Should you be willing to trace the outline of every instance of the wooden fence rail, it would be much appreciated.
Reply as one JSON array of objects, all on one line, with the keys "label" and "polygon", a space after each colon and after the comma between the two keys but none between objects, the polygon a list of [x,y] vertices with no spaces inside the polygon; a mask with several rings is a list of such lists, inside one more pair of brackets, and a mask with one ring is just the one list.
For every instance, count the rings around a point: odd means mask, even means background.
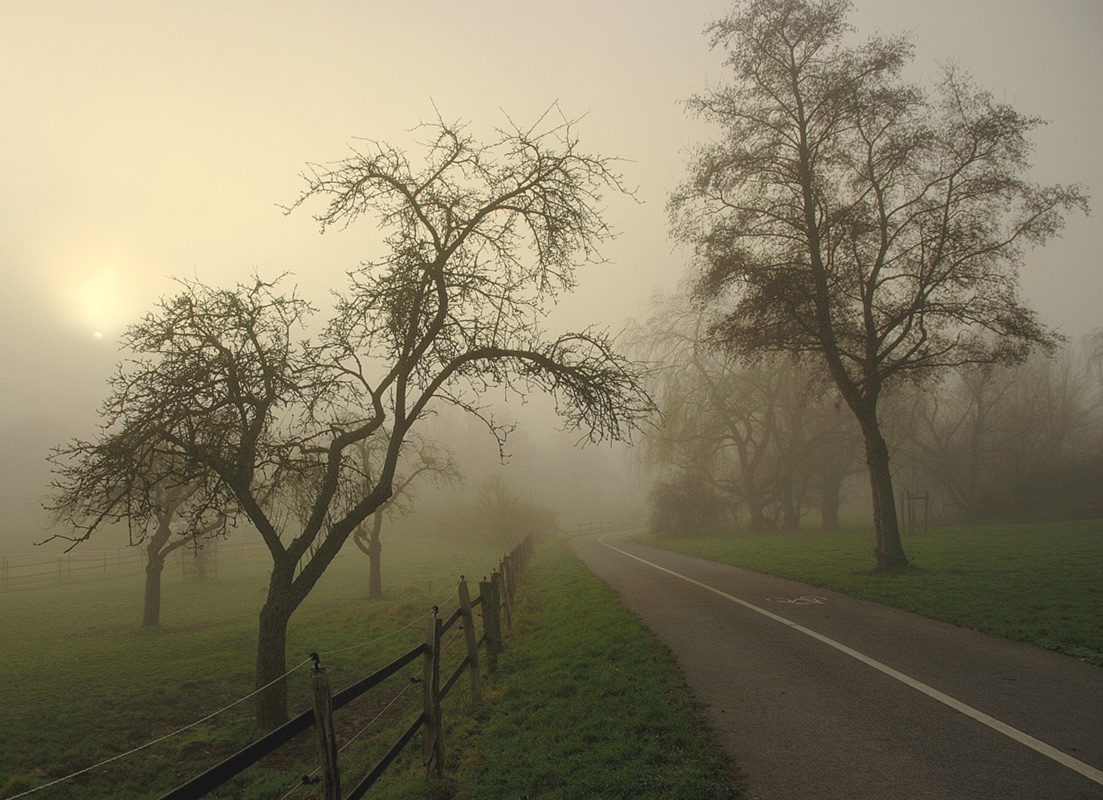
[{"label": "wooden fence rail", "polygon": [[[228,758],[162,796],[161,800],[192,800],[203,797],[310,728],[316,731],[324,800],[342,800],[336,740],[333,731],[333,715],[343,707],[422,657],[422,711],[359,783],[342,799],[360,800],[419,731],[423,731],[423,762],[430,777],[439,778],[443,775],[444,749],[440,704],[467,670],[473,701],[481,701],[479,649],[485,647],[489,671],[494,672],[503,646],[501,634],[503,619],[508,631],[517,576],[532,554],[533,542],[531,534],[506,556],[487,581],[479,582],[479,597],[471,601],[466,579],[461,576],[458,588],[459,607],[443,620],[436,610],[428,623],[425,641],[373,673],[337,693],[330,693],[328,677],[317,654],[312,652],[311,689],[314,706]],[[462,621],[466,650],[465,656],[444,683],[440,683],[441,638],[457,623]],[[482,609],[483,637],[475,638],[474,608]]]}]

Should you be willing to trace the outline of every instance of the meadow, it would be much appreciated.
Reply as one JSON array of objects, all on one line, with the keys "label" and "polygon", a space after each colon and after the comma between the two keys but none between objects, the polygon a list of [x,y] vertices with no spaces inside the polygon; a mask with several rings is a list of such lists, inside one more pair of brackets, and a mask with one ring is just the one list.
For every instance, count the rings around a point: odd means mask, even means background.
[{"label": "meadow", "polygon": [[[179,565],[166,568],[161,629],[141,629],[141,575],[0,592],[0,667],[6,679],[0,698],[0,798],[9,798],[137,748],[137,752],[27,796],[37,798],[155,798],[257,738],[250,700],[241,701],[209,721],[163,738],[251,693],[257,616],[265,594],[266,558],[261,550],[251,557],[221,558],[216,580],[185,582]],[[668,654],[557,539],[540,547],[519,600],[521,607],[498,673],[484,684],[484,703],[470,703],[463,680],[445,702],[446,782],[430,786],[422,776],[419,745],[415,741],[368,796],[381,798],[462,797],[622,797],[629,786],[633,797],[731,797],[730,764],[712,741]],[[433,605],[452,609],[460,573],[477,580],[492,571],[501,555],[501,544],[398,537],[384,549],[384,600],[367,600],[367,559],[354,550],[341,556],[293,619],[289,631],[288,666],[303,665],[311,651],[320,651],[335,690],[352,683],[418,643],[425,636],[423,620]],[[337,714],[339,743],[356,739],[341,757],[347,788],[365,773],[419,710],[420,689],[408,680],[421,670],[417,664]],[[313,740],[305,735],[237,778],[215,797],[316,797],[319,789],[299,784],[316,767]],[[292,714],[309,707],[309,677],[305,666],[289,676]],[[625,714],[625,697],[631,697],[637,710]]]},{"label": "meadow", "polygon": [[839,591],[854,597],[883,603],[936,619],[1067,654],[1103,667],[1103,520],[1040,524],[937,527],[904,538],[903,545],[912,563],[910,568],[892,575],[872,572],[874,539],[869,530],[676,539],[639,538],[646,543]]}]

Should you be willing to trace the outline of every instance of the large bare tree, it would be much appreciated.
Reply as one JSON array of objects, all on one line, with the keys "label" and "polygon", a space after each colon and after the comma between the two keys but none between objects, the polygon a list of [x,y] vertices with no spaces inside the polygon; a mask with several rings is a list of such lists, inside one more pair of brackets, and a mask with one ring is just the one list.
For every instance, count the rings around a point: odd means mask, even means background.
[{"label": "large bare tree", "polygon": [[[597,247],[611,235],[600,214],[603,191],[623,191],[609,160],[583,152],[569,123],[503,129],[487,143],[476,140],[463,126],[438,121],[422,127],[426,142],[416,158],[389,144],[362,142],[347,159],[327,167],[312,167],[297,206],[323,200],[317,219],[325,230],[371,216],[386,232],[386,253],[350,273],[349,287],[338,295],[334,314],[315,341],[303,335],[312,308],[278,282],[259,280],[221,290],[190,281],[124,334],[123,345],[134,354],[118,371],[104,411],[106,433],[120,429],[135,440],[161,442],[183,474],[202,480],[204,494],[231,503],[255,528],[273,559],[267,595],[259,620],[256,678],[258,723],[269,728],[287,719],[286,642],[287,623],[355,529],[391,498],[399,460],[411,431],[439,402],[451,403],[484,417],[491,431],[502,437],[506,429],[484,412],[479,396],[492,385],[520,394],[540,390],[553,394],[561,417],[593,440],[624,437],[652,407],[631,365],[613,350],[609,337],[592,329],[547,337],[539,325],[548,302],[574,286],[576,266],[597,257]],[[379,442],[379,468],[367,476],[355,447],[371,439]]]},{"label": "large bare tree", "polygon": [[728,312],[713,330],[714,341],[746,357],[780,350],[821,361],[862,429],[873,498],[878,568],[896,568],[908,564],[899,536],[887,446],[877,412],[885,385],[962,364],[1021,361],[1033,346],[1051,347],[1056,339],[1019,300],[1017,271],[1027,247],[1040,244],[1060,230],[1065,213],[1086,207],[1085,197],[1077,187],[1039,186],[1028,182],[1030,131],[1040,123],[972,86],[966,76],[951,67],[931,92],[905,82],[899,74],[912,55],[905,39],[877,37],[851,46],[846,0],[748,0],[711,27],[712,45],[726,50],[731,83],[690,99],[690,110],[722,128],[722,138],[697,150],[690,166],[690,178],[671,198],[676,235],[694,246],[701,268],[698,292]]}]

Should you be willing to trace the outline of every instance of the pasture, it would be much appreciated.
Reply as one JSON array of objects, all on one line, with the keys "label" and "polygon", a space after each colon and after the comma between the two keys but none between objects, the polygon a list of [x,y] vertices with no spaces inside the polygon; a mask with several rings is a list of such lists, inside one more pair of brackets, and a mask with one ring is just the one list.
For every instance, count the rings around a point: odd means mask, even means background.
[{"label": "pasture", "polygon": [[[257,616],[264,599],[268,561],[261,549],[232,558],[222,557],[216,580],[185,582],[179,563],[166,566],[161,629],[141,629],[142,576],[128,575],[73,585],[56,585],[1,593],[0,668],[8,677],[0,706],[0,797],[7,797],[153,741],[252,692]],[[384,551],[384,600],[367,600],[367,558],[352,549],[341,555],[291,621],[287,657],[289,668],[306,660],[310,652],[351,649],[322,658],[336,687],[354,682],[424,638],[424,624],[414,624],[436,604],[450,609],[456,602],[454,590],[461,573],[477,578],[490,573],[502,555],[500,546],[468,542],[451,548],[439,542],[397,537]],[[35,798],[120,796],[155,797],[246,744],[259,733],[252,721],[253,706],[248,699],[210,721],[58,787],[34,794]],[[247,772],[236,784],[241,797],[282,795],[315,766],[312,740],[303,739],[274,758],[275,768]],[[309,678],[305,668],[289,677],[292,714],[309,706]],[[370,701],[347,725],[370,718],[377,710]],[[392,729],[402,721],[398,711]]]}]

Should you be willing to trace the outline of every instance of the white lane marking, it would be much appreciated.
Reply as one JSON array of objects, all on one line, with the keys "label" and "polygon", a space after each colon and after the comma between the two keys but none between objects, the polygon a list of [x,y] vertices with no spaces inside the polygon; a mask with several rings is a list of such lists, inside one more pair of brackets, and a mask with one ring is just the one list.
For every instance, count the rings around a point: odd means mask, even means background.
[{"label": "white lane marking", "polygon": [[810,596],[806,595],[795,598],[767,598],[767,602],[776,602],[795,605],[826,604],[828,600],[821,596]]},{"label": "white lane marking", "polygon": [[598,542],[621,554],[724,598],[817,640],[911,687],[1053,760],[1081,774],[1098,784],[1103,786],[1103,771],[1068,755],[1052,746],[936,689],[828,637],[706,584],[661,566],[609,544],[602,535]]}]

